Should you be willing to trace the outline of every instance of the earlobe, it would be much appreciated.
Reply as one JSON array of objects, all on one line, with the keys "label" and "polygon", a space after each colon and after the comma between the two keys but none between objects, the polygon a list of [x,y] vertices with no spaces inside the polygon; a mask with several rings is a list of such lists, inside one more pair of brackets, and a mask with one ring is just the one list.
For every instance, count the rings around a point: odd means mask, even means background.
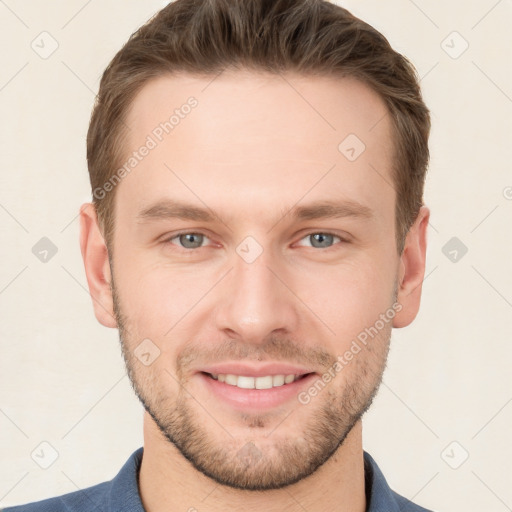
[{"label": "earlobe", "polygon": [[415,318],[419,310],[421,298],[422,285],[425,272],[427,237],[427,231],[430,212],[427,207],[422,206],[415,222],[409,231],[401,257],[398,275],[398,281],[397,302],[401,304],[402,308],[395,316],[393,320],[393,327],[398,328],[404,327],[410,324]]},{"label": "earlobe", "polygon": [[99,226],[95,208],[92,203],[84,203],[80,208],[80,246],[90,293],[93,303],[94,312],[97,319],[102,325],[113,328],[117,327],[113,309],[113,299],[110,285],[111,281],[110,267],[107,248]]}]

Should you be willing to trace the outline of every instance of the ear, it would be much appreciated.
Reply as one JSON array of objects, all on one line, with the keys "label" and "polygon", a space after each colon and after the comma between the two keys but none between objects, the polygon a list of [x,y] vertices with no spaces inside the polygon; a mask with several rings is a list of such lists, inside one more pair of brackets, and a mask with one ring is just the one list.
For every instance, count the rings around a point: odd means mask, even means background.
[{"label": "ear", "polygon": [[111,280],[111,275],[108,257],[108,251],[104,239],[101,233],[94,205],[91,203],[84,203],[80,208],[80,246],[90,293],[93,303],[94,312],[97,319],[103,326],[115,328],[117,325],[113,309],[113,300],[110,286]]},{"label": "ear", "polygon": [[398,328],[404,327],[410,324],[415,318],[418,312],[420,305],[422,287],[425,271],[426,250],[427,242],[427,231],[430,214],[428,207],[422,206],[414,223],[411,227],[407,235],[400,262],[397,296],[397,302],[402,305],[402,309],[396,314],[393,320],[393,327]]}]

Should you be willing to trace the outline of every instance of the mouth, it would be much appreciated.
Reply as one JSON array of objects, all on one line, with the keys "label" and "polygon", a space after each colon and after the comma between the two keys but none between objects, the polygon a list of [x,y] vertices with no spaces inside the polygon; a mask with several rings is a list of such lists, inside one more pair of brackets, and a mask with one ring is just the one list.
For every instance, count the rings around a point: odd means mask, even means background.
[{"label": "mouth", "polygon": [[288,385],[304,378],[313,373],[298,374],[283,374],[260,376],[257,377],[231,374],[216,374],[205,372],[200,372],[212,379],[225,384],[243,389],[269,389]]},{"label": "mouth", "polygon": [[256,377],[252,376],[229,374],[218,374],[203,371],[196,373],[211,398],[230,408],[247,412],[252,412],[260,410],[268,410],[280,406],[296,402],[301,403],[298,399],[301,392],[313,383],[317,376],[317,373],[264,375]]}]

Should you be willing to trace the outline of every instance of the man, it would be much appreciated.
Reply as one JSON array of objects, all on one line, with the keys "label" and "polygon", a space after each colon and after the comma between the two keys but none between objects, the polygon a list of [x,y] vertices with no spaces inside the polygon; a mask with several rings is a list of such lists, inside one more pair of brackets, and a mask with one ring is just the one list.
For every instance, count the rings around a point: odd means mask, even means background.
[{"label": "man", "polygon": [[11,511],[109,511],[142,512],[254,510],[363,511],[425,511],[389,488],[374,459],[362,449],[362,418],[379,388],[389,348],[391,329],[409,325],[418,313],[424,271],[429,210],[423,205],[423,187],[428,161],[429,111],[423,103],[414,67],[391,47],[380,33],[335,4],[319,0],[175,0],[133,35],[104,72],[88,132],[87,153],[94,202],[82,205],[80,243],[96,318],[104,326],[117,328],[131,383],[144,408],[144,446],[135,451],[114,479],[81,491],[6,510]]}]

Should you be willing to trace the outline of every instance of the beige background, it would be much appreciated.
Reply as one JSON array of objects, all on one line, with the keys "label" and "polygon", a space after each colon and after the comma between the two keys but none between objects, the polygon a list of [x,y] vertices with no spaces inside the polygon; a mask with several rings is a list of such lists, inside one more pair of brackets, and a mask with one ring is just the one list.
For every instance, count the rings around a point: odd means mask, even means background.
[{"label": "beige background", "polygon": [[[512,149],[511,1],[355,0],[340,3],[384,33],[394,47],[412,60],[421,76],[425,99],[432,112],[431,162],[425,199],[432,212],[422,308],[412,326],[394,331],[390,360],[377,401],[365,418],[364,447],[374,456],[394,490],[434,510],[500,512],[512,509],[512,450],[510,436],[512,421],[511,337],[512,313]],[[142,408],[131,390],[120,353],[117,331],[103,327],[94,318],[78,242],[79,227],[77,215],[80,204],[91,199],[85,156],[85,138],[91,109],[102,70],[133,31],[166,3],[161,1],[93,0],[0,0],[2,63],[0,67],[1,148],[0,227],[1,232],[0,299],[1,322],[0,391],[0,506],[24,503],[76,490],[113,478],[132,451],[142,445]],[[30,455],[45,440],[58,451],[58,459],[47,469],[40,468]],[[43,237],[49,238],[59,251],[45,263],[36,258],[31,249]],[[454,263],[443,252],[444,245],[456,236],[469,250]],[[45,36],[45,49],[51,49],[51,37],[59,44],[55,52],[44,60],[30,45],[39,41]]]}]

